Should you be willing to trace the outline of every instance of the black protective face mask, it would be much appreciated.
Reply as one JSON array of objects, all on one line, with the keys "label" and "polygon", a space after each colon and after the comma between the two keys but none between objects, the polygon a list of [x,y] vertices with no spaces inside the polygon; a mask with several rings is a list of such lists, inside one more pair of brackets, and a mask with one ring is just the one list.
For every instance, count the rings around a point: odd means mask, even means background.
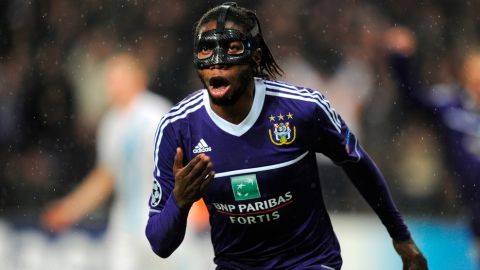
[{"label": "black protective face mask", "polygon": [[199,69],[208,67],[212,65],[220,64],[225,65],[232,65],[245,64],[249,63],[252,55],[253,41],[249,37],[237,30],[233,29],[226,29],[219,34],[216,30],[212,30],[202,33],[195,45],[194,65]]},{"label": "black protective face mask", "polygon": [[237,4],[225,4],[217,20],[217,25],[216,29],[207,31],[200,34],[196,37],[194,47],[194,64],[197,69],[202,69],[214,65],[233,65],[246,64],[250,63],[252,53],[254,46],[254,38],[259,32],[258,23],[247,35],[236,29],[225,29],[225,22],[227,13],[229,8]]}]

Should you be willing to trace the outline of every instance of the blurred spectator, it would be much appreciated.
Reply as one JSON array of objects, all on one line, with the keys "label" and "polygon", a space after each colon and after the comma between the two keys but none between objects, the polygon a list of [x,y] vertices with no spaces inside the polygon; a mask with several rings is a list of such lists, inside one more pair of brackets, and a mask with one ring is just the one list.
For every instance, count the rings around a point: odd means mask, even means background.
[{"label": "blurred spectator", "polygon": [[146,1],[144,10],[145,14],[144,18],[145,30],[137,37],[141,44],[139,50],[142,55],[149,64],[152,75],[148,86],[155,92],[160,92],[173,101],[178,101],[185,95],[189,88],[188,68],[184,68],[191,66],[191,56],[193,53],[193,41],[191,37],[193,21],[195,17],[188,13],[194,13],[199,3],[182,0],[166,0],[162,1]]},{"label": "blurred spectator", "polygon": [[21,143],[23,135],[20,130],[21,123],[22,119],[23,97],[25,85],[23,78],[26,72],[26,68],[24,68],[30,64],[30,59],[28,56],[28,49],[25,45],[16,47],[16,50],[11,50],[3,59],[0,66],[0,144],[1,146],[0,151],[2,151],[12,147],[17,144]]},{"label": "blurred spectator", "polygon": [[106,109],[107,105],[106,95],[104,89],[104,66],[107,56],[115,49],[116,37],[105,26],[97,26],[89,32],[84,34],[77,38],[77,42],[68,56],[68,60],[66,68],[67,74],[73,83],[76,96],[77,118],[77,135],[81,141],[88,140],[84,143],[89,143],[89,137],[92,137],[97,127],[99,119]]},{"label": "blurred spectator", "polygon": [[389,49],[392,66],[398,78],[398,89],[409,99],[409,103],[420,107],[430,112],[438,123],[438,131],[442,137],[442,142],[445,146],[444,158],[450,172],[457,182],[456,187],[457,193],[455,197],[465,202],[469,209],[467,219],[470,224],[477,247],[477,252],[480,251],[480,50],[473,49],[465,53],[459,72],[458,83],[442,84],[436,84],[429,88],[423,87],[419,82],[419,74],[414,73],[416,69],[411,60],[416,50],[415,38],[409,29],[397,27],[388,31],[386,37],[386,44]]},{"label": "blurred spectator", "polygon": [[[395,52],[401,52],[405,56],[411,56],[416,50],[417,41],[413,32],[401,27],[394,27],[385,31],[382,43],[384,44],[382,50],[387,52],[386,58],[388,66],[392,72],[387,74],[394,77],[396,95],[392,101],[394,104],[391,110],[391,119],[393,126],[391,147],[397,151],[392,151],[391,156],[396,162],[391,164],[393,177],[398,184],[400,196],[414,200],[405,200],[405,206],[413,212],[422,213],[442,212],[451,214],[452,211],[445,209],[446,201],[442,196],[442,190],[448,189],[448,171],[444,169],[442,156],[444,149],[440,133],[435,124],[435,119],[429,110],[416,98],[423,90],[423,86],[427,80],[421,72],[421,66],[405,65],[405,61],[400,61]],[[406,71],[401,73],[396,72],[400,67]],[[421,63],[421,59],[417,60]]]}]

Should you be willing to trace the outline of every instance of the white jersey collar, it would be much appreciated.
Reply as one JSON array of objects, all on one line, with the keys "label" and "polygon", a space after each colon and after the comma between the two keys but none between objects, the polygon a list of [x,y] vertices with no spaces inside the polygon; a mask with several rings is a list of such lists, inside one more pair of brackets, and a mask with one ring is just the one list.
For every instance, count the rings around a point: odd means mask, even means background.
[{"label": "white jersey collar", "polygon": [[253,102],[250,111],[243,121],[238,124],[234,124],[227,121],[219,116],[211,109],[209,96],[208,94],[208,90],[204,89],[203,92],[203,97],[205,108],[208,114],[211,119],[219,128],[228,133],[235,136],[240,137],[250,129],[254,124],[258,118],[261,112],[264,103],[265,97],[265,85],[263,80],[259,78],[255,78],[255,93]]}]

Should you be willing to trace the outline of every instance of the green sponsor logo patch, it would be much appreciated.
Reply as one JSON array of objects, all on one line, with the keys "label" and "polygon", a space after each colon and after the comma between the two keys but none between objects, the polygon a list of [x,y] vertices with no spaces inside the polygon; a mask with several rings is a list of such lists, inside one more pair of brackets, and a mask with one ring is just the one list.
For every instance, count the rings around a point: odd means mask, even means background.
[{"label": "green sponsor logo patch", "polygon": [[256,176],[254,173],[249,175],[244,175],[231,177],[231,182],[232,188],[234,195],[236,201],[251,199],[259,198],[261,197],[258,186]]}]

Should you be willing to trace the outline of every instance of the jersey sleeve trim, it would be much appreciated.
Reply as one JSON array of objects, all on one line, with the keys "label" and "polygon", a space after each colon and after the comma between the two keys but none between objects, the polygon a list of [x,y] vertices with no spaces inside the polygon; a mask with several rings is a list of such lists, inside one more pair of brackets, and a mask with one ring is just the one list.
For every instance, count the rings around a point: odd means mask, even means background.
[{"label": "jersey sleeve trim", "polygon": [[289,88],[276,86],[266,82],[267,88],[266,94],[268,95],[287,98],[305,101],[314,103],[318,105],[323,111],[337,131],[341,134],[341,122],[339,117],[335,110],[331,106],[329,102],[319,93],[315,91],[310,91],[306,89],[296,89],[294,90]]},{"label": "jersey sleeve trim", "polygon": [[[333,162],[337,165],[342,165],[346,163],[358,163],[362,158],[362,156],[358,149],[358,141],[356,137],[354,137],[355,142],[354,147],[354,151],[356,155],[356,160],[345,160],[338,162]],[[347,143],[348,145],[348,142]]]},{"label": "jersey sleeve trim", "polygon": [[325,105],[328,110],[328,113],[330,113],[337,124],[341,125],[341,122],[339,116],[330,104],[330,102],[318,91],[301,87],[297,87],[286,83],[275,81],[266,81],[265,83],[268,87],[276,90],[281,92],[282,91],[293,94],[297,94],[301,95],[305,97],[316,98],[320,102]]},{"label": "jersey sleeve trim", "polygon": [[162,118],[159,124],[157,129],[157,133],[155,137],[154,154],[155,174],[158,178],[160,175],[160,171],[158,167],[158,157],[160,145],[163,135],[164,130],[167,125],[185,117],[189,114],[196,111],[202,107],[203,107],[203,96],[201,92],[194,96],[187,101],[174,107],[171,111]]}]

